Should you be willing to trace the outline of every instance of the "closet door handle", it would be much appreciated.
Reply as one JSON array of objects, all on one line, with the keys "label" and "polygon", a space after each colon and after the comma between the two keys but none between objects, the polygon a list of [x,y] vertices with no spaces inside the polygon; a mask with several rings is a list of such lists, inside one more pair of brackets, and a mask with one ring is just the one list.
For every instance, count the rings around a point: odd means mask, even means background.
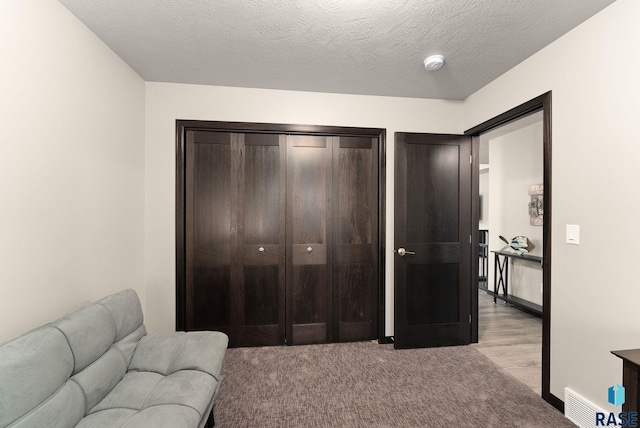
[{"label": "closet door handle", "polygon": [[413,251],[409,251],[402,247],[397,250],[398,255],[403,256],[403,257],[406,255],[413,255],[417,254]]},{"label": "closet door handle", "polygon": [[265,251],[264,246],[263,248],[262,246],[258,248],[258,250],[261,254],[262,253]]},{"label": "closet door handle", "polygon": [[313,249],[311,248],[313,247],[307,247],[306,251],[308,252],[306,253],[311,253]]}]

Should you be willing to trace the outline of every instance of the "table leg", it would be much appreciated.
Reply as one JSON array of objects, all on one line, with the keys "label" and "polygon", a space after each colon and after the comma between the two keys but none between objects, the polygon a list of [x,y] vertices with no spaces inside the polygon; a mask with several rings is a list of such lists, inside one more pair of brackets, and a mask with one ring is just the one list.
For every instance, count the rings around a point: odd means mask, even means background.
[{"label": "table leg", "polygon": [[498,296],[501,285],[502,286],[505,303],[507,301],[508,289],[508,269],[509,265],[508,263],[509,257],[503,256],[503,261],[500,261],[500,255],[496,253],[494,256],[494,303],[496,303],[496,299]]},{"label": "table leg", "polygon": [[639,366],[625,360],[623,364],[623,385],[625,388],[625,402],[622,407],[622,410],[627,413],[632,412],[638,412],[638,383],[640,375]]},{"label": "table leg", "polygon": [[494,293],[493,300],[495,305],[496,301],[496,298],[498,290],[498,267],[499,263],[498,258],[500,257],[496,254],[494,254]]}]

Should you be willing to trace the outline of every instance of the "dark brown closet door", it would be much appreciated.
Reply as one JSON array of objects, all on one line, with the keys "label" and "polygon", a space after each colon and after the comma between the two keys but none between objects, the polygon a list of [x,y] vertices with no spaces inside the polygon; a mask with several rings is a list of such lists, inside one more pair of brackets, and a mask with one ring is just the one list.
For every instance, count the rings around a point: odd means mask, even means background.
[{"label": "dark brown closet door", "polygon": [[352,137],[334,138],[333,175],[334,219],[333,224],[335,244],[333,277],[334,291],[334,341],[352,341],[373,339],[377,338],[377,317],[378,239],[378,225],[377,221],[378,203],[377,169],[378,161],[378,138]]},{"label": "dark brown closet door", "polygon": [[187,135],[186,214],[186,330],[218,330],[229,334],[230,346],[249,346],[284,344],[284,325],[285,229],[284,222],[285,200],[284,138],[274,134],[242,134],[208,131],[189,131]]},{"label": "dark brown closet door", "polygon": [[291,344],[323,343],[332,341],[332,275],[331,271],[332,247],[330,228],[331,199],[330,192],[332,188],[330,171],[332,155],[331,138],[322,136],[287,136],[287,246],[289,250],[287,254],[287,342]]},{"label": "dark brown closet door", "polygon": [[186,330],[219,330],[231,335],[232,331],[232,284],[237,283],[236,270],[233,266],[236,252],[235,234],[231,232],[237,228],[235,206],[236,202],[237,174],[237,145],[231,145],[232,134],[223,132],[207,132],[190,131],[187,133],[186,156],[185,234],[186,238]]},{"label": "dark brown closet door", "polygon": [[255,346],[284,344],[285,300],[284,288],[285,270],[285,162],[284,137],[276,134],[248,134],[238,134],[240,157],[238,211],[238,237],[239,267],[236,302],[239,326],[237,346]]}]

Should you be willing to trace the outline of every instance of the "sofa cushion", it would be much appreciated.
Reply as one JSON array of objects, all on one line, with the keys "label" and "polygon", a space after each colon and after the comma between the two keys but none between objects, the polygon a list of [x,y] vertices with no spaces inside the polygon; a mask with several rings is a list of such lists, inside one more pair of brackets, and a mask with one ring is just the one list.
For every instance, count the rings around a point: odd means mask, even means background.
[{"label": "sofa cushion", "polygon": [[104,399],[88,412],[91,414],[113,408],[126,408],[137,411],[145,407],[145,402],[152,391],[164,376],[160,374],[151,372],[129,372],[124,377]]},{"label": "sofa cushion", "polygon": [[141,324],[135,331],[121,339],[113,345],[116,348],[121,351],[122,354],[126,361],[128,366],[140,339],[147,334],[145,326]]},{"label": "sofa cushion", "polygon": [[163,405],[148,408],[139,412],[133,410],[120,408],[112,409],[99,412],[89,415],[80,421],[76,428],[102,428],[107,427],[130,428],[156,428],[160,427],[181,428],[189,428],[198,427],[200,422],[199,414],[193,408],[179,405]]},{"label": "sofa cushion", "polygon": [[181,370],[165,377],[161,379],[149,395],[145,403],[145,408],[161,405],[172,404],[177,404],[194,408],[203,419],[206,415],[208,406],[217,389],[218,381],[210,375],[204,372],[188,370]]},{"label": "sofa cushion", "polygon": [[92,304],[65,316],[52,324],[61,330],[66,337],[73,353],[75,361],[73,375],[84,369],[96,360],[102,355],[113,345],[116,335],[116,329],[113,318],[107,309],[100,305]]},{"label": "sofa cushion", "polygon": [[161,405],[147,408],[133,415],[121,428],[157,428],[161,427],[180,428],[191,428],[199,426],[201,418],[197,412],[190,407],[178,405]]},{"label": "sofa cushion", "polygon": [[121,352],[113,346],[112,348],[90,365],[79,373],[72,377],[82,388],[86,397],[86,412],[102,400],[116,385],[123,377],[126,372],[126,362]]},{"label": "sofa cushion", "polygon": [[116,330],[116,334],[115,341],[119,341],[140,328],[143,324],[143,314],[140,302],[134,290],[128,289],[101,299],[95,303],[106,308],[112,316]]},{"label": "sofa cushion", "polygon": [[205,372],[183,370],[167,376],[152,372],[128,372],[122,380],[103,400],[90,410],[90,414],[101,412],[113,408],[124,408],[141,411],[147,408],[163,405],[175,404],[193,408],[198,414],[201,419],[205,417],[212,397],[217,390],[218,382],[211,376]]},{"label": "sofa cushion", "polygon": [[115,408],[113,409],[109,409],[95,414],[89,415],[82,419],[76,426],[76,428],[93,428],[116,427],[123,427],[126,421],[130,419],[136,412],[135,410],[123,408]]},{"label": "sofa cushion", "polygon": [[[65,336],[56,328],[46,326],[26,334],[0,346],[0,427],[5,427],[17,420],[27,413],[37,408],[60,390],[67,381],[74,368],[74,360]],[[73,402],[66,411],[74,414],[76,408],[84,409],[84,401],[81,396],[77,403]]]},{"label": "sofa cushion", "polygon": [[57,391],[54,395],[10,426],[12,428],[56,427],[73,427],[82,419],[85,414],[84,397],[83,391],[78,384],[72,381],[67,381],[61,389]]}]

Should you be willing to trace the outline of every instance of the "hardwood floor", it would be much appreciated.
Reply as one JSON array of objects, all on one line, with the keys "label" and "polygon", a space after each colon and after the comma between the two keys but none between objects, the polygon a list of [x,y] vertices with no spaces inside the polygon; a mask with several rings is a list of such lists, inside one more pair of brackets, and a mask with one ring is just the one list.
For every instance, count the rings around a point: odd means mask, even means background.
[{"label": "hardwood floor", "polygon": [[478,303],[479,309],[479,342],[472,346],[536,392],[541,395],[542,333],[542,319],[524,312],[500,301],[493,303],[493,298],[479,289]]}]

